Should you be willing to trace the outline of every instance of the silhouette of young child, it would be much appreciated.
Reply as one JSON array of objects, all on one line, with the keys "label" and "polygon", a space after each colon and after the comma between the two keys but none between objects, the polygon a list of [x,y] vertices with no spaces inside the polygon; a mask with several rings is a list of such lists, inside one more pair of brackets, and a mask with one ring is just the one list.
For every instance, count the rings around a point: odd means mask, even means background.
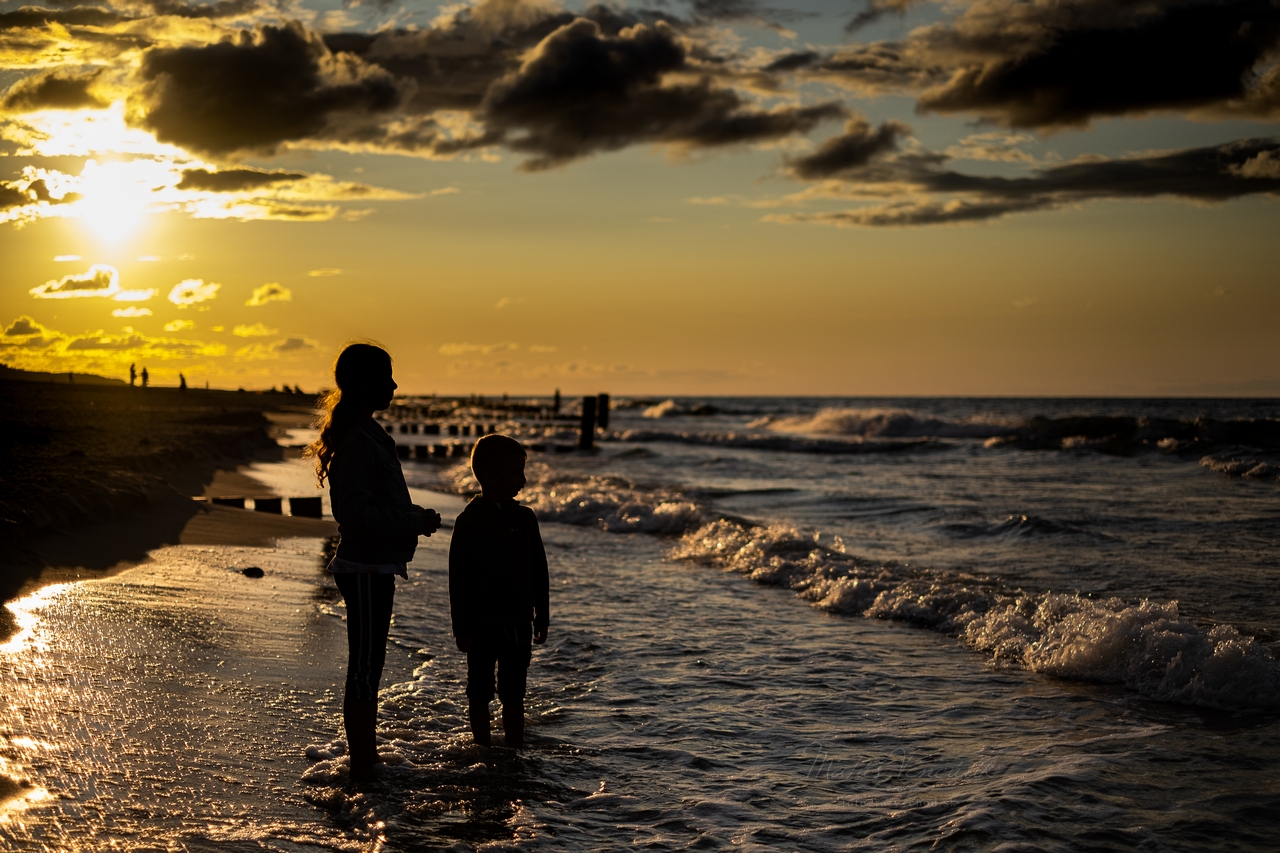
[{"label": "silhouette of young child", "polygon": [[475,744],[490,745],[489,704],[494,695],[495,663],[506,745],[518,749],[524,744],[524,696],[533,643],[543,644],[547,637],[549,588],[547,561],[535,513],[514,499],[526,482],[524,471],[526,455],[520,443],[505,435],[488,435],[476,442],[471,458],[471,468],[483,491],[456,517],[449,557],[449,583],[452,627],[458,649],[467,654],[467,690],[470,724]]}]

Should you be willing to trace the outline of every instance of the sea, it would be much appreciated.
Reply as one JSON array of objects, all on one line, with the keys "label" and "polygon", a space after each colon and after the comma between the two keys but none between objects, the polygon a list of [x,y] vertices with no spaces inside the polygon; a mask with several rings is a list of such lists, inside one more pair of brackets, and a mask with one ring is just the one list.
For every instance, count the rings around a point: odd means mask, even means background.
[{"label": "sea", "polygon": [[[447,593],[449,527],[476,487],[463,457],[403,461],[415,501],[440,509],[447,526],[422,544],[397,592],[378,723],[382,778],[363,789],[349,785],[340,709],[346,651],[343,603],[325,569],[326,542],[284,539],[274,548],[172,546],[116,576],[51,586],[9,605],[21,629],[0,647],[0,849],[161,851],[690,850],[1277,851],[1280,840],[1280,399],[618,398],[591,451],[578,450],[571,403],[558,419],[506,419],[463,403],[443,422],[512,434],[531,448],[522,500],[538,513],[551,567],[551,629],[529,672],[527,750],[506,750],[494,702],[495,747],[475,747],[467,731],[464,658],[451,643]],[[316,494],[306,461],[295,458],[246,470],[284,496]],[[384,423],[401,444],[468,440],[405,431],[431,401],[410,400]],[[315,433],[296,429],[284,443],[304,445]]]}]

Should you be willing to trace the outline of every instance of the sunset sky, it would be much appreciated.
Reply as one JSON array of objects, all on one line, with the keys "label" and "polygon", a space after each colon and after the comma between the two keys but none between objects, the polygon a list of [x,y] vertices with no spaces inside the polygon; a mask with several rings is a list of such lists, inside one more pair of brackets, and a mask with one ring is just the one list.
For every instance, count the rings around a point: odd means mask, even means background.
[{"label": "sunset sky", "polygon": [[120,0],[34,4],[2,0],[0,33],[0,361],[22,368],[124,375],[133,362],[162,382],[263,389],[284,382],[315,391],[343,341],[371,337],[392,350],[402,391],[426,393],[803,394],[1280,395],[1280,6],[1267,0],[909,0],[761,2],[722,0],[595,6],[490,0],[481,3]]}]

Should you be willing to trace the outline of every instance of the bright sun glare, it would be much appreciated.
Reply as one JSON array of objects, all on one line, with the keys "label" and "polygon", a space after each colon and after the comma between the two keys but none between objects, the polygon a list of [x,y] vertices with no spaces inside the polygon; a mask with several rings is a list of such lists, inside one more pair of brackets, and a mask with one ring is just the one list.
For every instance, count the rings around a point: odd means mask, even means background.
[{"label": "bright sun glare", "polygon": [[140,161],[110,162],[101,164],[89,159],[82,170],[79,191],[84,198],[77,204],[77,211],[86,228],[102,241],[113,244],[121,242],[136,231],[149,211],[152,203],[151,182],[147,180],[148,169],[137,167],[149,165]]},{"label": "bright sun glare", "polygon": [[118,101],[105,110],[47,110],[25,116],[5,133],[28,153],[40,156],[89,156],[79,178],[67,177],[65,188],[82,196],[66,213],[78,218],[95,237],[107,243],[118,243],[135,233],[151,211],[158,208],[155,188],[171,184],[175,160],[186,157],[181,149],[157,141],[150,133],[126,125],[124,101]]}]

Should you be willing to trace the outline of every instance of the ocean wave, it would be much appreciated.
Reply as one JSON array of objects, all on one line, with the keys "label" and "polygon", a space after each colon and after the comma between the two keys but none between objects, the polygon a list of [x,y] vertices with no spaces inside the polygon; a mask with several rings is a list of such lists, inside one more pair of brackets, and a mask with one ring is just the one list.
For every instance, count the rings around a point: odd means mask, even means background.
[{"label": "ocean wave", "polygon": [[[540,521],[592,527],[613,533],[639,532],[660,535],[677,535],[699,526],[705,521],[703,508],[698,498],[672,486],[645,486],[619,476],[581,474],[556,470],[541,461],[531,460],[525,464],[526,484],[520,495],[522,503],[534,510]],[[443,472],[437,481],[437,488],[461,495],[475,494],[480,491],[467,463],[461,463]]]},{"label": "ocean wave", "polygon": [[865,409],[825,408],[812,415],[779,417],[767,416],[752,422],[749,427],[765,427],[776,432],[808,434],[906,438],[988,438],[1011,435],[1016,431],[1016,424],[975,420],[971,421],[952,421],[922,416],[905,410],[889,409]]},{"label": "ocean wave", "polygon": [[1097,535],[1076,526],[1055,520],[1027,514],[1016,514],[994,523],[953,523],[941,525],[941,529],[949,534],[958,538],[1015,538],[1070,535]]},{"label": "ocean wave", "polygon": [[819,439],[800,436],[776,435],[730,431],[722,432],[699,432],[672,430],[653,430],[629,429],[610,434],[609,439],[628,442],[667,442],[731,448],[822,454],[843,454],[886,453],[941,449],[945,445],[925,439],[873,441],[860,438],[840,439]]},{"label": "ocean wave", "polygon": [[1241,449],[1215,454],[1206,455],[1200,461],[1201,465],[1228,476],[1280,482],[1280,454]]},{"label": "ocean wave", "polygon": [[649,406],[641,413],[643,418],[659,418],[679,416],[683,415],[704,416],[716,414],[721,411],[717,407],[706,404],[685,404],[679,403],[673,399],[668,399],[662,402]]},{"label": "ocean wave", "polygon": [[1203,627],[1180,615],[1177,603],[1127,602],[1117,598],[1098,600],[1056,593],[1031,593],[1003,588],[998,582],[966,574],[926,572],[900,564],[875,565],[846,553],[838,537],[825,545],[818,536],[784,525],[753,527],[718,519],[684,535],[670,557],[735,571],[760,583],[789,587],[815,607],[830,612],[898,620],[956,636],[968,647],[988,654],[997,662],[1063,678],[1121,684],[1146,696],[1163,701],[1234,710],[1280,710],[1280,663],[1265,647],[1228,625]]}]

